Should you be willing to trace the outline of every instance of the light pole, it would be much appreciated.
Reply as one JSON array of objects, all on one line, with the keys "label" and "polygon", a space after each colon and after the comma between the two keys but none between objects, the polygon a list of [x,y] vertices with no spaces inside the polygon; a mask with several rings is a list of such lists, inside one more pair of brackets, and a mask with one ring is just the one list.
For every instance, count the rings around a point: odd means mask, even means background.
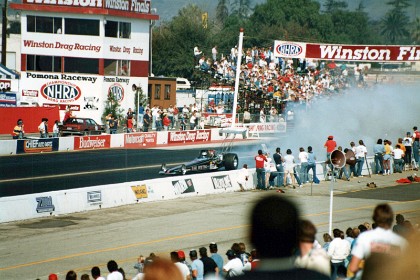
[{"label": "light pole", "polygon": [[[154,20],[150,20],[149,29],[150,30],[149,32],[150,36],[149,41],[149,75],[150,77],[153,73],[152,69],[152,43],[153,31],[153,27],[155,23],[155,21]],[[150,10],[152,14],[156,14],[157,10],[156,8],[153,8]]]},{"label": "light pole", "polygon": [[1,63],[6,66],[7,42],[7,27],[8,23],[7,18],[7,0],[4,1],[4,5],[2,8],[2,42],[1,59]]}]

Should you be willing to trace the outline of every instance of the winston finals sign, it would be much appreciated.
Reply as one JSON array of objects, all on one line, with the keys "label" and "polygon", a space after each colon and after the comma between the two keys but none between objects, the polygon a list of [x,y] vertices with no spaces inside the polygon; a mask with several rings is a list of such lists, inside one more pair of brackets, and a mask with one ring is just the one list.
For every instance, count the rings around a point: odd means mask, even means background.
[{"label": "winston finals sign", "polygon": [[297,58],[306,58],[326,60],[358,61],[389,62],[407,62],[420,61],[420,46],[394,46],[380,45],[376,46],[372,45],[350,45],[328,44],[314,44],[297,42],[275,41],[274,44],[274,52],[276,57]]}]

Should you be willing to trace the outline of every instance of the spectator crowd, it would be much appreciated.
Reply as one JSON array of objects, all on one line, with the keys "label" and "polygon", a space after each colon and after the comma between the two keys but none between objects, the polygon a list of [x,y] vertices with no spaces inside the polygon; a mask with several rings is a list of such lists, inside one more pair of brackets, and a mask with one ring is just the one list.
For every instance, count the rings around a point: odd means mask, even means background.
[{"label": "spectator crowd", "polygon": [[[417,256],[419,247],[419,229],[404,218],[402,214],[395,215],[390,205],[385,203],[376,205],[372,215],[373,223],[366,222],[348,227],[345,232],[338,228],[333,229],[332,236],[328,233],[323,234],[323,245],[316,240],[317,228],[311,221],[300,217],[299,210],[294,203],[283,197],[274,194],[262,197],[254,204],[250,217],[251,226],[249,240],[255,249],[248,251],[244,242],[233,243],[223,254],[219,253],[218,244],[212,242],[208,246],[190,250],[187,253],[180,249],[172,251],[167,255],[158,255],[151,253],[146,257],[140,255],[133,266],[137,271],[135,275],[127,275],[114,259],[107,263],[107,272],[103,274],[98,266],[92,267],[90,274],[82,274],[79,279],[75,270],[69,270],[65,277],[66,280],[87,279],[111,280],[138,279],[174,280],[209,279],[333,279],[396,279],[418,275],[419,269]],[[57,274],[50,274],[49,280],[58,280]],[[397,223],[392,226],[395,218]]]}]

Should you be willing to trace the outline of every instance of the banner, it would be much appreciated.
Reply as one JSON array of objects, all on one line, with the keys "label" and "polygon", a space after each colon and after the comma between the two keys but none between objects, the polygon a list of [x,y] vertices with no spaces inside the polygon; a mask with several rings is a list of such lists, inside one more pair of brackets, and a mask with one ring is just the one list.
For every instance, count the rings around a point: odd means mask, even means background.
[{"label": "banner", "polygon": [[327,60],[354,61],[385,62],[407,62],[420,61],[420,46],[398,46],[376,45],[345,45],[335,44],[317,43],[317,44],[297,42],[279,41],[274,41],[274,53],[276,57],[291,58],[305,58]]},{"label": "banner", "polygon": [[145,148],[156,147],[157,143],[157,133],[155,132],[146,132],[142,133],[128,133],[124,135],[124,147],[127,148]]},{"label": "banner", "polygon": [[16,107],[17,105],[17,100],[16,93],[10,93],[1,92],[0,95],[0,107]]},{"label": "banner", "polygon": [[29,153],[36,153],[47,152],[58,151],[59,143],[59,139],[57,138],[47,138],[45,139],[29,139],[19,140],[17,141],[17,145],[16,154]]},{"label": "banner", "polygon": [[110,142],[111,138],[110,135],[99,135],[97,136],[90,136],[78,137],[74,137],[74,150],[84,150],[102,148],[110,148]]},{"label": "banner", "polygon": [[186,131],[168,132],[168,144],[172,144],[192,142],[210,142],[211,140],[211,130],[190,130]]}]

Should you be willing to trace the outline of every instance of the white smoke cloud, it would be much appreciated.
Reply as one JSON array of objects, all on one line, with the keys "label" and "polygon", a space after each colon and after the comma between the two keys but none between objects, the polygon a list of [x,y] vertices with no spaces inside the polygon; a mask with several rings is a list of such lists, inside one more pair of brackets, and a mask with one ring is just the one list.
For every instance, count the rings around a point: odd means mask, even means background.
[{"label": "white smoke cloud", "polygon": [[312,104],[310,108],[303,104],[295,108],[295,123],[293,129],[289,129],[286,135],[278,135],[275,140],[263,141],[273,154],[276,147],[280,147],[284,155],[287,149],[291,149],[296,158],[299,152],[299,147],[304,147],[306,151],[309,145],[313,147],[318,160],[326,159],[326,151],[323,146],[329,135],[333,135],[338,146],[342,146],[343,150],[350,147],[350,142],[353,141],[357,144],[359,140],[363,140],[368,150],[368,156],[373,156],[373,146],[379,138],[391,140],[394,146],[399,137],[404,137],[408,131],[412,132],[413,125],[420,127],[420,94],[417,86],[385,85],[379,85],[364,89],[353,89],[346,92],[328,97],[317,98]]}]

